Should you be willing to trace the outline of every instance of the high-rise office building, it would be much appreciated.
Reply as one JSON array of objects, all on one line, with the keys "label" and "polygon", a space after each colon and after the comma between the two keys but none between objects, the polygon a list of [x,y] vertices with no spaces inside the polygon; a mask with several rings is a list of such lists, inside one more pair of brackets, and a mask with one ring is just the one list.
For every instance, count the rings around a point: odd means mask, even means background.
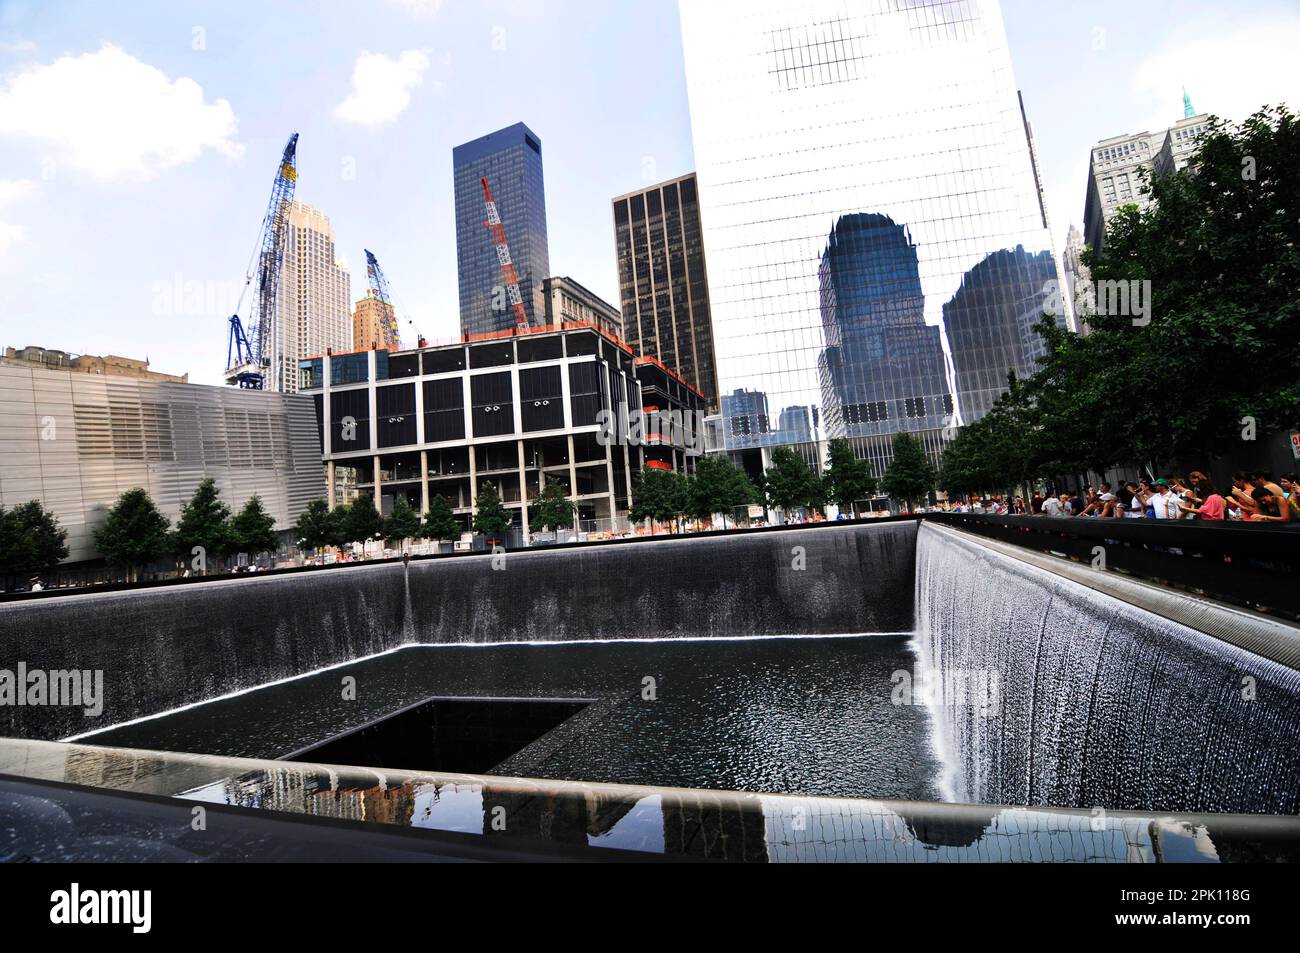
[{"label": "high-rise office building", "polygon": [[487,225],[481,178],[487,177],[501,217],[529,322],[534,326],[542,323],[544,312],[543,281],[550,274],[541,139],[521,122],[453,149],[456,228],[461,334],[478,334],[510,329],[517,323],[505,292],[499,256]]},{"label": "high-rise office building", "polygon": [[638,354],[657,358],[704,394],[711,409],[718,410],[718,399],[712,324],[696,177],[693,173],[613,199],[617,258],[625,339]]},{"label": "high-rise office building", "polygon": [[1189,97],[1184,94],[1184,118],[1167,129],[1112,137],[1101,141],[1092,149],[1085,207],[1084,235],[1087,245],[1095,251],[1104,249],[1106,228],[1120,208],[1126,205],[1148,206],[1150,197],[1141,190],[1147,178],[1164,176],[1185,168],[1209,126],[1209,114],[1196,114]]},{"label": "high-rise office building", "polygon": [[597,328],[607,335],[623,340],[623,323],[619,310],[570,277],[553,276],[545,279],[543,284],[545,307],[544,323],[551,326],[558,326],[568,323],[588,324]]},{"label": "high-rise office building", "polygon": [[353,350],[358,351],[382,346],[385,340],[385,330],[395,319],[393,305],[371,294],[356,303],[352,319]]},{"label": "high-rise office building", "polygon": [[958,405],[962,421],[971,423],[985,415],[1007,388],[1009,371],[1024,379],[1035,373],[1046,351],[1044,341],[1034,329],[1043,316],[1043,289],[1058,278],[1052,253],[1046,250],[1033,254],[1018,246],[1015,250],[997,250],[980,261],[964,276],[958,292],[944,306],[944,323],[953,358]]},{"label": "high-rise office building", "polygon": [[1078,322],[1078,333],[1085,336],[1091,332],[1085,316],[1095,309],[1095,294],[1092,287],[1090,270],[1083,260],[1083,254],[1086,249],[1083,235],[1075,225],[1071,224],[1062,258],[1062,270],[1065,284],[1066,298],[1071,303]]},{"label": "high-rise office building", "polygon": [[950,421],[953,408],[939,328],[926,323],[917,249],[906,228],[879,214],[851,214],[842,217],[831,234],[820,267],[820,311],[825,349],[818,366],[828,436],[832,438],[892,434],[901,429],[915,430],[940,429]]},{"label": "high-rise office building", "polygon": [[[763,391],[774,408],[823,405],[820,440],[843,433],[878,470],[888,462],[894,433],[913,431],[936,460],[944,444],[944,422],[956,416],[942,333],[943,306],[957,295],[968,272],[998,250],[1024,248],[1032,256],[1052,246],[997,0],[877,0],[869,5],[833,0],[679,0],[720,389]],[[973,304],[971,316],[995,327],[1006,321],[1004,300]],[[727,450],[742,449],[724,421]]]},{"label": "high-rise office building", "polygon": [[329,350],[349,351],[353,344],[350,273],[337,261],[334,232],[328,217],[317,208],[294,201],[290,211],[277,305],[277,319],[266,389],[295,394],[299,389],[299,363],[303,358]]}]

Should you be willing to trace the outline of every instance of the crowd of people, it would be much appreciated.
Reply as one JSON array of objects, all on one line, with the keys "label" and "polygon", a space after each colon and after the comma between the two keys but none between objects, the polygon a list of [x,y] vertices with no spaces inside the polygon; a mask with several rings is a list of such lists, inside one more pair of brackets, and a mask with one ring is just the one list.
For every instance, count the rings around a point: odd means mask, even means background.
[{"label": "crowd of people", "polygon": [[1194,471],[1185,479],[1175,477],[1124,482],[1118,489],[1103,481],[1099,487],[1088,486],[1078,493],[1063,493],[1058,496],[1036,494],[1027,501],[1022,497],[1006,498],[994,496],[956,505],[953,511],[1004,515],[1040,515],[1049,517],[1114,518],[1172,520],[1195,520],[1291,523],[1300,521],[1300,498],[1296,492],[1296,474],[1287,474],[1275,482],[1267,471],[1234,474],[1231,488],[1222,493],[1204,472]]}]

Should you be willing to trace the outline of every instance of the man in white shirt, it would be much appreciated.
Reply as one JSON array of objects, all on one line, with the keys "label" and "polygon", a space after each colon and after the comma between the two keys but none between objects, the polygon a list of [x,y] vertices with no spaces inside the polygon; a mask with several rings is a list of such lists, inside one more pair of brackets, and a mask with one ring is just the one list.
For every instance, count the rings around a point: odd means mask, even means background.
[{"label": "man in white shirt", "polygon": [[1152,506],[1156,520],[1171,520],[1179,518],[1180,511],[1178,507],[1179,500],[1177,496],[1172,493],[1166,480],[1162,479],[1156,481],[1153,487],[1154,492],[1147,502]]},{"label": "man in white shirt", "polygon": [[1053,496],[1049,496],[1043,501],[1042,510],[1043,515],[1054,518],[1059,518],[1062,514],[1062,504],[1059,498]]}]

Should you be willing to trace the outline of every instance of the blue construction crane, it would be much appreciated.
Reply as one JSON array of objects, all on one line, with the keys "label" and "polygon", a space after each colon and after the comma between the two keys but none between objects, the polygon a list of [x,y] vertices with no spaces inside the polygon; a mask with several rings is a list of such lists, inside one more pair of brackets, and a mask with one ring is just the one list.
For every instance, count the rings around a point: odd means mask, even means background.
[{"label": "blue construction crane", "polygon": [[[271,197],[246,274],[245,285],[235,314],[230,317],[226,383],[240,388],[261,390],[266,389],[277,325],[278,286],[284,257],[289,216],[293,201],[297,177],[296,164],[296,147],[299,136],[295,132],[288,141],[274,181]],[[257,291],[253,312],[246,324],[239,318],[245,298],[256,277]]]},{"label": "blue construction crane", "polygon": [[382,330],[383,340],[379,346],[391,350],[400,349],[400,336],[394,304],[389,286],[375,255],[369,250],[365,250],[367,275],[371,297],[381,302],[383,315]]}]

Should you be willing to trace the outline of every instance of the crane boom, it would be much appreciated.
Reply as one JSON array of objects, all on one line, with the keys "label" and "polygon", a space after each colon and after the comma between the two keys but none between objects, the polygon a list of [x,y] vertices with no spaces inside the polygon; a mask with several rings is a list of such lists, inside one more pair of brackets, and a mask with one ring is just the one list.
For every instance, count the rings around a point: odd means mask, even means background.
[{"label": "crane boom", "polygon": [[[294,132],[286,145],[277,172],[255,250],[256,272],[250,267],[246,276],[244,294],[256,276],[257,290],[253,313],[245,326],[237,310],[229,320],[229,337],[226,380],[227,384],[247,389],[265,389],[271,364],[278,323],[277,309],[279,282],[284,258],[289,218],[296,187],[296,147],[299,136]],[[279,379],[273,373],[272,383]]]},{"label": "crane boom", "polygon": [[365,250],[367,264],[366,268],[371,296],[382,303],[383,320],[381,329],[383,337],[381,346],[390,350],[400,349],[400,335],[397,322],[395,306],[389,286],[376,257],[370,250]]},{"label": "crane boom", "polygon": [[487,178],[485,176],[480,178],[484,196],[487,218],[485,225],[491,233],[501,268],[505,287],[510,304],[515,315],[517,328],[528,328],[530,323],[524,306],[517,275],[510,253],[504,227]]}]

